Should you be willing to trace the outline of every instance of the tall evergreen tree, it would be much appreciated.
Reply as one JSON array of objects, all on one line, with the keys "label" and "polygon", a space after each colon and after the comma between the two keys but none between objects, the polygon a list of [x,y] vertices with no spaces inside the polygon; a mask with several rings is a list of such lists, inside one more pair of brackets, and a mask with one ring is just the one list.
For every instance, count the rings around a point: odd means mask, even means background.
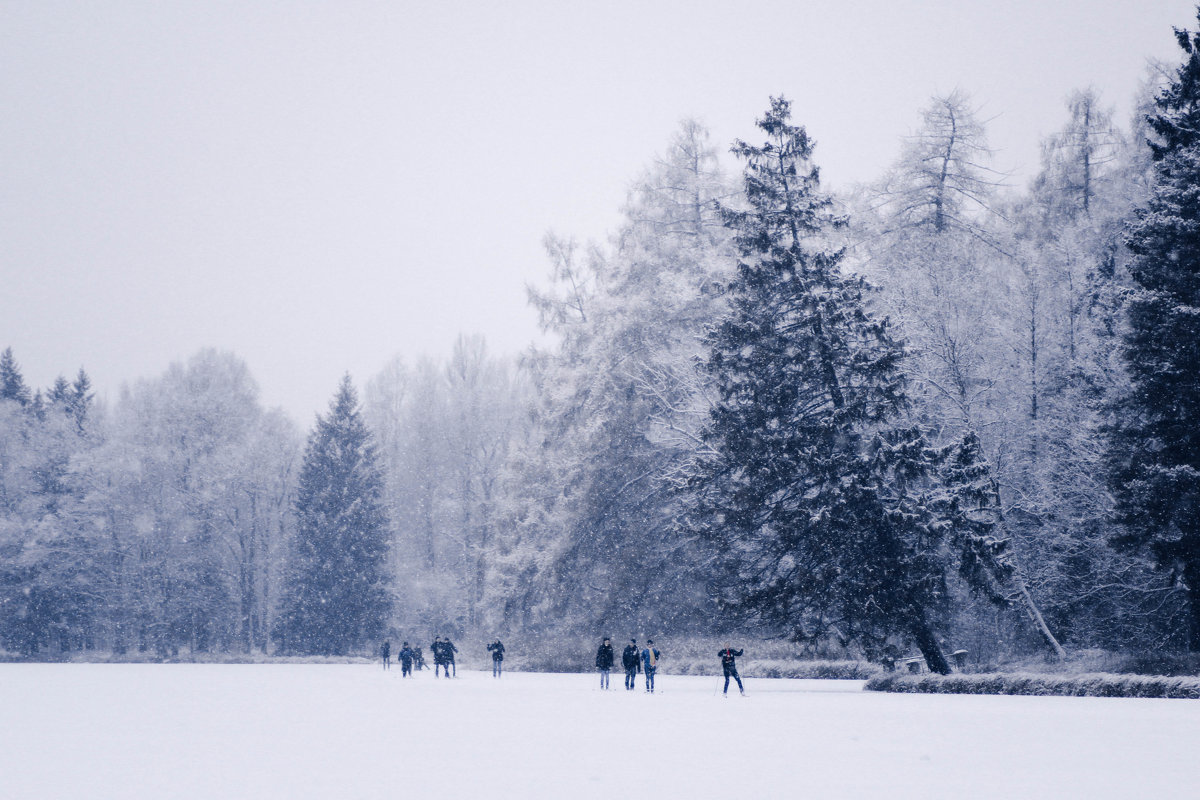
[{"label": "tall evergreen tree", "polygon": [[931,458],[920,432],[893,426],[905,403],[905,380],[899,368],[904,349],[866,307],[864,282],[841,272],[842,250],[827,246],[828,233],[843,224],[819,186],[819,173],[811,161],[812,143],[803,127],[791,125],[789,102],[779,97],[758,124],[769,139],[762,147],[737,142],[733,151],[744,160],[745,209],[723,209],[740,255],[737,273],[726,289],[732,311],[710,335],[708,365],[718,397],[703,438],[711,450],[698,458],[691,485],[698,493],[696,529],[713,543],[729,570],[724,577],[734,588],[730,599],[739,608],[802,639],[825,633],[878,645],[890,634],[905,634],[919,647],[932,671],[949,672],[935,633],[936,616],[944,599],[944,568],[937,551],[945,528],[929,509],[923,491]]},{"label": "tall evergreen tree", "polygon": [[1129,270],[1134,284],[1127,303],[1128,324],[1123,353],[1132,387],[1116,404],[1110,447],[1111,481],[1123,530],[1116,539],[1117,545],[1148,548],[1160,566],[1181,580],[1188,593],[1190,649],[1200,651],[1200,370],[1200,192],[1200,32],[1175,31],[1185,58],[1171,83],[1163,89],[1148,120],[1154,135],[1150,143],[1154,162],[1151,196],[1130,225],[1126,243],[1135,256]]},{"label": "tall evergreen tree", "polygon": [[320,416],[308,439],[296,499],[297,533],[284,588],[277,637],[287,651],[340,656],[361,648],[381,634],[391,607],[387,565],[387,522],[382,498],[383,476],[372,438],[359,412],[357,395],[348,375],[343,380],[326,416]]}]

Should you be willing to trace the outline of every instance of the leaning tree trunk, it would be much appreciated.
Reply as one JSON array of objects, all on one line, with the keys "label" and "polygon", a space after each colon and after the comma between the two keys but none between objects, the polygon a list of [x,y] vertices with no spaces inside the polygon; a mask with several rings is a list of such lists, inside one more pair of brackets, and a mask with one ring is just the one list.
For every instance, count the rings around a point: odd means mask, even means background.
[{"label": "leaning tree trunk", "polygon": [[1189,637],[1188,648],[1189,652],[1200,652],[1200,563],[1193,559],[1184,565],[1183,574],[1184,581],[1187,585],[1187,595],[1189,604],[1188,613],[1188,629]]},{"label": "leaning tree trunk", "polygon": [[930,671],[944,675],[950,674],[952,670],[923,612],[918,612],[911,632],[918,647],[923,656]]},{"label": "leaning tree trunk", "polygon": [[1062,660],[1067,657],[1064,649],[1050,630],[1044,618],[1032,597],[1023,579],[1018,573],[1013,573],[1012,582],[1017,591],[1018,601],[1021,605],[1045,644],[1050,648],[1058,659]]},{"label": "leaning tree trunk", "polygon": [[[1014,589],[1010,594],[1022,608],[1045,644],[1059,660],[1066,659],[1066,652],[1051,631],[1027,587],[1015,557],[1010,549],[1005,555],[1005,563],[989,562],[985,565],[991,572],[999,587],[1007,585]],[[995,479],[991,477],[990,481],[994,500],[994,529],[1006,541],[1011,541],[1002,509],[999,486]]]}]

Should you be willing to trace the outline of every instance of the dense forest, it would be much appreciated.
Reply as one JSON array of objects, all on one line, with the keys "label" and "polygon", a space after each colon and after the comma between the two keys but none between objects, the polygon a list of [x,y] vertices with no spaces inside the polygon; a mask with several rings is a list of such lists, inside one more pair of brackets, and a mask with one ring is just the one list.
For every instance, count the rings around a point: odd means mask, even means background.
[{"label": "dense forest", "polygon": [[84,370],[45,389],[29,387],[11,348],[0,359],[0,651],[42,659],[76,652],[166,658],[195,653],[349,654],[370,652],[383,636],[557,639],[634,631],[705,637],[735,630],[793,641],[803,652],[887,659],[918,651],[933,671],[948,671],[947,649],[965,649],[980,661],[1090,649],[1139,653],[1200,650],[1200,322],[1200,196],[1200,34],[1178,32],[1182,64],[1152,66],[1134,107],[1119,111],[1090,88],[1071,94],[1031,183],[1013,188],[996,168],[976,102],[962,90],[931,98],[914,133],[899,143],[891,168],[875,182],[834,194],[820,185],[820,150],[784,98],[772,98],[746,141],[714,143],[701,123],[687,119],[632,185],[619,226],[600,244],[548,234],[549,279],[527,293],[550,343],[511,359],[492,355],[482,337],[461,335],[448,359],[393,360],[357,389],[347,376],[307,436],[281,412],[264,408],[246,365],[231,353],[205,350],[99,405]]}]

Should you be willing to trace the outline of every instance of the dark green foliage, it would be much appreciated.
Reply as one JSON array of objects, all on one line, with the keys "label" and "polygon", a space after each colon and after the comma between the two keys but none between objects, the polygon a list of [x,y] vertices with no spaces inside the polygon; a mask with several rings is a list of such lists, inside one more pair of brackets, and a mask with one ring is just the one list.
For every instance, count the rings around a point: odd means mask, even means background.
[{"label": "dark green foliage", "polygon": [[343,381],[327,415],[320,417],[308,440],[296,500],[297,532],[284,588],[283,609],[275,636],[286,651],[299,654],[344,655],[371,645],[381,635],[390,609],[391,592],[386,568],[387,522],[382,501],[383,478],[372,439],[360,416],[356,394],[348,376]]},{"label": "dark green foliage", "polygon": [[998,604],[1007,604],[1010,599],[1006,594],[1015,571],[1007,539],[999,535],[997,528],[1001,518],[999,491],[976,435],[969,432],[960,440],[944,449],[940,456],[939,473],[944,492],[938,507],[938,513],[950,523],[950,544],[958,559],[960,572],[970,587]]},{"label": "dark green foliage", "polygon": [[1186,57],[1173,82],[1163,90],[1148,121],[1157,138],[1150,143],[1155,161],[1151,197],[1130,225],[1126,242],[1134,255],[1130,270],[1134,286],[1127,300],[1128,327],[1122,351],[1131,382],[1130,392],[1116,401],[1109,448],[1110,478],[1122,531],[1115,541],[1122,547],[1147,547],[1162,568],[1181,578],[1188,589],[1190,604],[1190,648],[1200,650],[1200,369],[1200,203],[1200,34],[1176,31]]},{"label": "dark green foliage", "polygon": [[797,640],[832,634],[877,645],[896,632],[911,636],[936,671],[949,671],[932,629],[945,595],[939,547],[944,529],[929,511],[924,491],[930,461],[920,431],[889,428],[905,404],[905,381],[899,367],[904,352],[884,321],[875,320],[866,307],[864,282],[841,273],[842,250],[823,247],[822,237],[842,224],[819,189],[819,174],[810,161],[812,145],[803,128],[791,125],[789,103],[777,98],[759,125],[769,139],[761,148],[738,142],[733,150],[746,162],[744,180],[747,208],[723,210],[740,252],[737,275],[726,289],[732,311],[710,335],[708,367],[718,398],[703,436],[709,449],[700,455],[691,483],[699,503],[692,526],[713,543],[726,569],[723,578],[729,604],[771,625],[784,627]]},{"label": "dark green foliage", "polygon": [[28,546],[24,552],[13,546],[0,546],[0,649],[30,657],[51,646],[62,652],[79,646],[90,631],[94,612],[92,605],[94,575],[89,573],[87,556],[92,554],[87,543],[76,536],[62,536],[49,547]]}]

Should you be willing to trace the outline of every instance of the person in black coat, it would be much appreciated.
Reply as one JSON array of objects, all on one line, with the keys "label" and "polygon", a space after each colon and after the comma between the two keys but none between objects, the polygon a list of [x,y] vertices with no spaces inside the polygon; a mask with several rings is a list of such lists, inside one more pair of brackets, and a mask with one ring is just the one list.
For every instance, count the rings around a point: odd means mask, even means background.
[{"label": "person in black coat", "polygon": [[385,670],[390,669],[390,660],[391,650],[390,641],[385,641],[381,647],[381,654],[383,662],[383,666]]},{"label": "person in black coat", "polygon": [[626,673],[625,680],[625,688],[628,690],[633,690],[635,685],[636,677],[640,670],[640,655],[636,640],[632,638],[630,644],[626,645],[622,654],[622,663]]},{"label": "person in black coat", "polygon": [[502,672],[502,664],[505,649],[499,638],[495,641],[487,646],[487,650],[491,652],[493,663],[493,676],[496,678],[500,677]]},{"label": "person in black coat", "polygon": [[739,649],[735,650],[727,646],[718,653],[721,660],[724,676],[724,687],[723,694],[727,695],[730,678],[733,677],[736,681],[741,694],[745,695],[743,684],[736,667],[736,658],[743,656],[743,650]]},{"label": "person in black coat", "polygon": [[615,660],[614,650],[610,642],[610,637],[605,637],[597,652],[595,663],[600,672],[601,680],[601,688],[605,690],[609,689],[609,675]]},{"label": "person in black coat", "polygon": [[402,677],[411,677],[413,664],[415,654],[406,640],[397,654],[397,658],[402,668]]},{"label": "person in black coat", "polygon": [[450,670],[454,669],[454,677],[456,677],[456,669],[455,656],[457,649],[447,636],[442,642],[443,665],[446,672],[446,676],[450,677]]},{"label": "person in black coat", "polygon": [[445,658],[444,650],[443,649],[444,645],[440,636],[436,636],[430,647],[435,667],[435,678],[439,677],[439,670],[445,666],[446,672],[446,676],[449,677],[449,668]]}]

